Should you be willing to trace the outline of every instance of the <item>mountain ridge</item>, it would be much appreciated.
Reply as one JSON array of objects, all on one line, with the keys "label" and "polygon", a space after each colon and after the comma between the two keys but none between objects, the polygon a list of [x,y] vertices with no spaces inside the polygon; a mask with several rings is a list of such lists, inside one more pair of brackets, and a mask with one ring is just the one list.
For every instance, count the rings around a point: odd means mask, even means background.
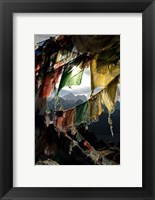
[{"label": "mountain ridge", "polygon": [[[87,99],[85,95],[76,95],[76,97],[73,93],[69,93],[62,97],[58,97],[57,103],[55,98],[49,98],[48,101],[47,100],[49,110],[61,110],[62,108],[64,109],[68,109],[79,105],[85,102],[86,100],[87,102]],[[56,102],[56,106],[55,104]]]}]

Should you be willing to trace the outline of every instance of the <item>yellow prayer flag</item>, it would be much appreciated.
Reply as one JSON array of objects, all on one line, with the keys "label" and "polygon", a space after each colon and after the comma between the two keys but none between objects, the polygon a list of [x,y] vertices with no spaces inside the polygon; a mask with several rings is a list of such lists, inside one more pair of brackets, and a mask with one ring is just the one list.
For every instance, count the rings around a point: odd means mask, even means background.
[{"label": "yellow prayer flag", "polygon": [[101,97],[100,93],[98,94],[94,97],[93,97],[89,100],[90,106],[90,120],[95,120],[100,116],[103,111]]},{"label": "yellow prayer flag", "polygon": [[106,88],[110,82],[112,82],[115,78],[116,77],[120,74],[120,67],[119,63],[118,65],[113,64],[107,65],[103,65],[97,66],[97,59],[98,55],[96,56],[92,59],[90,63],[91,77],[91,87],[92,91],[97,87],[99,87]]},{"label": "yellow prayer flag", "polygon": [[106,88],[101,92],[101,96],[102,100],[108,111],[110,114],[114,109],[115,102],[115,98],[117,87],[117,85],[119,81],[119,76],[118,76],[106,87],[108,88]]}]

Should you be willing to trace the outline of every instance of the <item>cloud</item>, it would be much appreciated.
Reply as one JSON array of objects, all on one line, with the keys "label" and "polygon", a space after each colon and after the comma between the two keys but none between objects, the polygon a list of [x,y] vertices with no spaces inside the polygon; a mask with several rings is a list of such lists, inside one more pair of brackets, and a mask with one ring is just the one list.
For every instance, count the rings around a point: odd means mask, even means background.
[{"label": "cloud", "polygon": [[60,91],[59,96],[61,96],[61,97],[71,92],[72,93],[75,95],[82,95],[82,94],[86,96],[91,93],[90,87],[86,87],[74,86],[70,87],[72,88],[66,87],[65,87]]}]

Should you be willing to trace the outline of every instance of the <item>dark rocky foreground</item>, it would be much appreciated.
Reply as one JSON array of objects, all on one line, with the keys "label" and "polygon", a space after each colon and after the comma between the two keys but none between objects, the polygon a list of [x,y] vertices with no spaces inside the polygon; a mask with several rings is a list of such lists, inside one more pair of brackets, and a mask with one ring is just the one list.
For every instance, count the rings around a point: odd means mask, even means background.
[{"label": "dark rocky foreground", "polygon": [[35,164],[38,165],[116,165],[120,164],[120,146],[119,142],[115,143],[112,141],[104,142],[103,139],[98,139],[95,133],[89,130],[86,130],[84,126],[77,128],[78,131],[83,138],[79,141],[77,138],[77,132],[73,135],[69,131],[66,136],[64,133],[59,133],[55,131],[53,124],[51,124],[47,128],[43,121],[43,118],[38,116],[36,123],[35,146]]}]

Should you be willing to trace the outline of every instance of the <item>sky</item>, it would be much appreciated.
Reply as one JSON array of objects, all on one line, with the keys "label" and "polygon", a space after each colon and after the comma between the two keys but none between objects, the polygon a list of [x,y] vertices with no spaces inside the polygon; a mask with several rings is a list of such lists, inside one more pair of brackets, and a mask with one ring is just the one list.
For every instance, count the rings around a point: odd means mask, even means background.
[{"label": "sky", "polygon": [[50,38],[51,37],[53,37],[57,35],[47,34],[35,34],[34,37],[34,43],[36,44],[40,42],[44,41]]}]

